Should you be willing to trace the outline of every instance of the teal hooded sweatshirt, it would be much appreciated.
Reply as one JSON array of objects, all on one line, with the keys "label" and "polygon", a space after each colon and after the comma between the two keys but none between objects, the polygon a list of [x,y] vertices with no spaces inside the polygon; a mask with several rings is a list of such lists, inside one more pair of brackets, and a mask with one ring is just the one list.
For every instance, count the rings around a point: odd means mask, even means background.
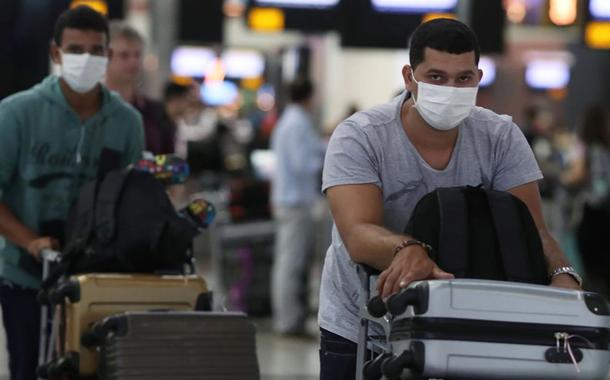
[{"label": "teal hooded sweatshirt", "polygon": [[[121,153],[121,163],[124,167],[140,158],[144,143],[142,120],[138,112],[114,93],[101,86],[103,98],[101,109],[93,116],[83,122],[69,105],[60,87],[59,76],[49,76],[39,84],[28,90],[16,94],[0,102],[0,201],[6,204],[18,220],[44,237],[46,226],[59,225],[66,220],[69,209],[82,185],[86,182],[96,178],[102,149],[108,148]],[[39,288],[41,280],[37,266],[28,253],[0,236],[0,277],[25,287]]]}]

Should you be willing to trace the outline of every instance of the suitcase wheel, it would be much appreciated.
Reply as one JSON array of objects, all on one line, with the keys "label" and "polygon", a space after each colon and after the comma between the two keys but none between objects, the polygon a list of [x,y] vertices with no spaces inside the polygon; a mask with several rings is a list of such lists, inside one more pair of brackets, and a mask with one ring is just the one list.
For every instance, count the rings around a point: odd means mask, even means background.
[{"label": "suitcase wheel", "polygon": [[382,372],[381,367],[382,363],[387,359],[392,357],[392,354],[388,353],[383,353],[375,358],[366,362],[364,365],[363,370],[364,380],[380,380],[382,376]]},{"label": "suitcase wheel", "polygon": [[80,287],[78,283],[74,281],[68,281],[59,284],[58,286],[50,290],[48,295],[49,301],[53,304],[59,304],[64,302],[67,297],[70,303],[77,303],[80,299]]},{"label": "suitcase wheel", "polygon": [[73,353],[69,353],[68,355],[55,360],[44,366],[47,367],[43,370],[47,376],[46,378],[52,380],[57,379],[74,378],[78,373],[79,369],[79,365],[78,354]]}]

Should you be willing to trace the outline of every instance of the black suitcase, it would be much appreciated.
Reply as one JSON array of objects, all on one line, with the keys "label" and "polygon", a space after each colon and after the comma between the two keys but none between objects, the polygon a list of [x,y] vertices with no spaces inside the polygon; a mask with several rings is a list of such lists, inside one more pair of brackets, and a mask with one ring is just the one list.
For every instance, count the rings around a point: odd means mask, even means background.
[{"label": "black suitcase", "polygon": [[99,338],[100,356],[99,379],[104,380],[159,380],[163,379],[182,380],[258,380],[260,376],[256,354],[255,335],[255,328],[243,313],[185,312],[160,312],[130,312],[106,318],[92,327],[93,335]]}]

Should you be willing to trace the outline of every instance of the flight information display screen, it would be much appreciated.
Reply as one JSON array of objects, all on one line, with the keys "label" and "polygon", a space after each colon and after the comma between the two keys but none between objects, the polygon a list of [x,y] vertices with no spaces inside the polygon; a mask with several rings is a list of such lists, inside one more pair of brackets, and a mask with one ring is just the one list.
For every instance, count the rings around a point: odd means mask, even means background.
[{"label": "flight information display screen", "polygon": [[445,12],[452,11],[457,6],[458,0],[371,0],[374,9],[378,11],[385,12],[412,13]]},{"label": "flight information display screen", "polygon": [[336,6],[340,0],[255,0],[254,4],[258,6],[288,7],[297,8],[328,8]]}]

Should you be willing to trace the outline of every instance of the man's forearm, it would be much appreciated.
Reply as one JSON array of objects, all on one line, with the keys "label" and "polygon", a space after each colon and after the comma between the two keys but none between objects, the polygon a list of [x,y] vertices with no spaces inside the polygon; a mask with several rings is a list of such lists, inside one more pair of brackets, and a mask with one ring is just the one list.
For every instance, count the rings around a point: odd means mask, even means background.
[{"label": "man's forearm", "polygon": [[17,219],[4,202],[0,202],[0,234],[12,243],[27,250],[27,247],[30,242],[38,237],[36,233],[30,229]]},{"label": "man's forearm", "polygon": [[571,265],[557,242],[547,229],[540,229],[539,234],[541,238],[543,249],[547,264],[547,268],[549,275],[557,268]]},{"label": "man's forearm", "polygon": [[393,252],[396,246],[409,237],[405,235],[399,235],[391,232],[383,227],[373,224],[363,224],[354,227],[349,236],[344,237],[344,242],[352,260],[359,263],[366,264],[379,270],[384,270],[389,266],[393,259]]}]

